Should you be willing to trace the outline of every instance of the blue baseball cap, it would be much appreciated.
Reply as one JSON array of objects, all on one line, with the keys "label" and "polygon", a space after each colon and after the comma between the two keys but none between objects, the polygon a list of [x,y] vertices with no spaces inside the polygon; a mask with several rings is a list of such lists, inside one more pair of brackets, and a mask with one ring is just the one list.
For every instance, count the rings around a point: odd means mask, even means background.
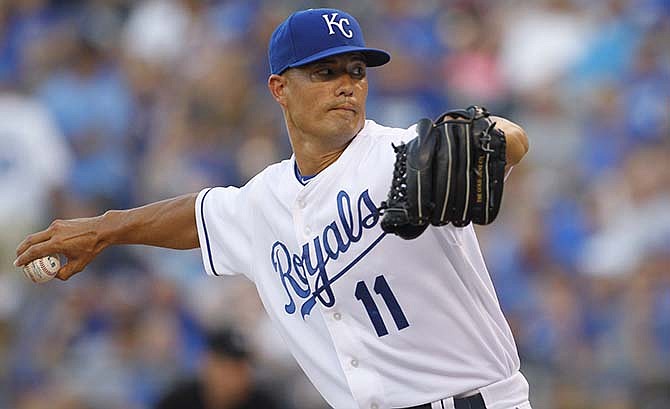
[{"label": "blue baseball cap", "polygon": [[326,57],[351,52],[359,52],[363,54],[366,60],[367,66],[373,67],[385,64],[390,60],[390,55],[384,50],[366,47],[360,25],[352,15],[337,9],[322,8],[299,11],[292,14],[276,28],[271,37],[269,45],[269,60],[272,74],[280,74],[289,68],[305,65]]}]

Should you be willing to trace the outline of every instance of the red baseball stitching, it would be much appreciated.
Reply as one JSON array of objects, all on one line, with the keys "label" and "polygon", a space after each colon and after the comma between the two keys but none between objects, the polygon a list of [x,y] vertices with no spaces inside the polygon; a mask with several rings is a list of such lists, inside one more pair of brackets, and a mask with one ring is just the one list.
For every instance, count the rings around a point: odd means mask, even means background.
[{"label": "red baseball stitching", "polygon": [[41,279],[44,273],[45,275],[49,277],[53,277],[55,274],[49,270],[45,263],[45,258],[40,258],[42,259],[37,260],[39,264],[40,274],[38,274]]}]

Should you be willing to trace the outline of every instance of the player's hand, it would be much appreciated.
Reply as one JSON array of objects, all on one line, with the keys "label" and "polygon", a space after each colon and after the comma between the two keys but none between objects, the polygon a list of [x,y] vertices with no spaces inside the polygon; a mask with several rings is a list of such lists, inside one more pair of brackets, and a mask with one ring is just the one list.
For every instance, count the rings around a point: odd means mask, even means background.
[{"label": "player's hand", "polygon": [[107,246],[101,235],[102,217],[96,217],[67,220],[56,220],[45,230],[27,236],[19,245],[16,252],[17,258],[14,263],[17,267],[26,265],[33,260],[52,254],[61,254],[67,258],[67,262],[59,271],[56,277],[62,280],[66,280],[73,275],[81,271]]},{"label": "player's hand", "polygon": [[496,123],[496,128],[504,132],[506,140],[506,172],[510,166],[513,166],[520,162],[528,151],[529,147],[528,137],[524,129],[517,124],[504,118],[496,116],[491,116],[490,119]]}]

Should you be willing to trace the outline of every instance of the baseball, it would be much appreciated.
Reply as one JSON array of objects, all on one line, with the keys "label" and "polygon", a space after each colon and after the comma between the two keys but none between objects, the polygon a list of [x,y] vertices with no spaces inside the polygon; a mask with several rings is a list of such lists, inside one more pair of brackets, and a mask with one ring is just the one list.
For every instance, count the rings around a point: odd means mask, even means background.
[{"label": "baseball", "polygon": [[23,269],[25,276],[35,283],[42,283],[51,280],[58,272],[61,266],[61,262],[57,256],[50,255],[39,259],[34,260],[23,267]]}]

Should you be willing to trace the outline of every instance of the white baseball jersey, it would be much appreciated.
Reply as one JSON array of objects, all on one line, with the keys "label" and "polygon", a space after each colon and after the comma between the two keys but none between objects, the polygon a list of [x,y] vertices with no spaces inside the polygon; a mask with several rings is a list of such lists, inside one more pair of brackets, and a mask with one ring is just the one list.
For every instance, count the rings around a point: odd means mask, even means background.
[{"label": "white baseball jersey", "polygon": [[[517,375],[520,363],[511,331],[502,313],[472,226],[431,228],[410,242],[382,232],[377,206],[387,198],[395,156],[391,145],[416,137],[415,127],[400,129],[383,127],[370,120],[337,160],[304,185],[297,176],[294,158],[269,166],[241,188],[230,187],[206,189],[199,193],[196,204],[197,226],[206,272],[216,276],[243,274],[255,283],[264,306],[304,371],[329,404],[336,408],[394,408],[418,405],[470,391]],[[520,392],[519,402],[527,400],[527,390]]]}]

